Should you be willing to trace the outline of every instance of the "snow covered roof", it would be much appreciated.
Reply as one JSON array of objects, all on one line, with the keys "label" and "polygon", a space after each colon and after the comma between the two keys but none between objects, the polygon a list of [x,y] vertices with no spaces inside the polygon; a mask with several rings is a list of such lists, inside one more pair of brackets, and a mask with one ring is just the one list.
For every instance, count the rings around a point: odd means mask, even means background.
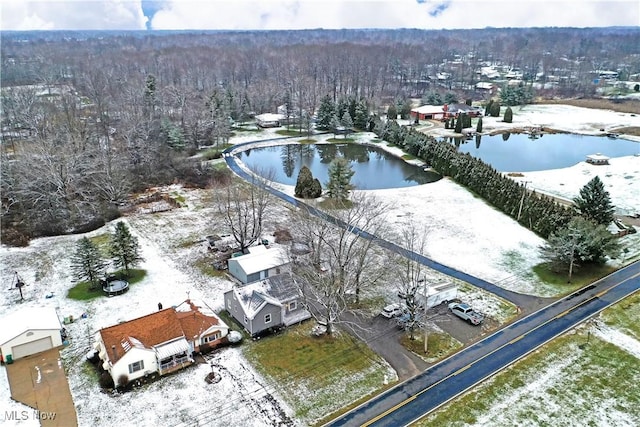
[{"label": "snow covered roof", "polygon": [[256,120],[262,122],[274,122],[286,119],[286,116],[282,114],[270,113],[264,113],[262,114],[254,116]]},{"label": "snow covered roof", "polygon": [[[248,275],[267,270],[276,267],[284,265],[289,262],[287,252],[284,248],[276,247],[267,249],[265,246],[259,245],[250,249],[250,253],[239,257],[231,258],[228,262],[237,262],[244,272]],[[264,250],[258,249],[261,246],[265,248]]]},{"label": "snow covered roof", "polygon": [[421,114],[433,114],[441,113],[445,112],[442,105],[436,106],[438,105],[425,105],[418,107],[411,110],[413,112]]},{"label": "snow covered roof", "polygon": [[55,308],[51,307],[29,307],[11,313],[3,317],[0,321],[2,325],[0,329],[0,345],[4,344],[19,335],[30,330],[58,330],[62,329],[60,321]]}]

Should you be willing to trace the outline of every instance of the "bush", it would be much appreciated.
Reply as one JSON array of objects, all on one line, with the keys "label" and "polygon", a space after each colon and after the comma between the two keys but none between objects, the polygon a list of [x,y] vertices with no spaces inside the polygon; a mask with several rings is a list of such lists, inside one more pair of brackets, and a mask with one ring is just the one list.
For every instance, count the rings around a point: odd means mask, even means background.
[{"label": "bush", "polygon": [[114,383],[112,378],[110,374],[106,371],[104,371],[100,376],[99,383],[102,388],[109,389],[114,388]]},{"label": "bush", "polygon": [[512,109],[509,107],[507,107],[504,114],[504,118],[503,121],[507,123],[512,123],[513,115]]},{"label": "bush", "polygon": [[127,388],[125,387],[129,384],[129,380],[128,375],[124,374],[123,374],[118,377],[118,387],[121,388]]}]

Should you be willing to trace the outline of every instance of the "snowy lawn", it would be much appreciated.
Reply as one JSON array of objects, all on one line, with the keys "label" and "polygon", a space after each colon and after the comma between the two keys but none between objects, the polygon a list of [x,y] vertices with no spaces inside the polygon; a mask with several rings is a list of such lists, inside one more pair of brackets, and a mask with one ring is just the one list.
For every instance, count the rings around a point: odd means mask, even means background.
[{"label": "snowy lawn", "polygon": [[[532,354],[473,390],[443,407],[416,424],[421,427],[434,426],[500,426],[511,425],[534,426],[543,425],[566,426],[586,425],[609,426],[640,426],[640,409],[637,384],[640,380],[640,341],[617,328],[604,325],[599,319],[587,323],[544,346]],[[621,310],[630,310],[630,319],[637,324],[640,320],[640,300],[637,293],[605,311],[601,317],[605,319]]]}]

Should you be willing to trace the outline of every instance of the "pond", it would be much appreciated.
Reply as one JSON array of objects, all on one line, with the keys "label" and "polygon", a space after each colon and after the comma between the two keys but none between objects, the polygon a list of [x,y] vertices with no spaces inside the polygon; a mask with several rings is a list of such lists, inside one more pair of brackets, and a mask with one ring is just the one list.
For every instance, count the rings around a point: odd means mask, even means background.
[{"label": "pond", "polygon": [[349,162],[354,172],[351,182],[357,189],[368,190],[407,187],[438,181],[442,177],[433,171],[424,171],[422,167],[407,163],[402,159],[391,155],[381,148],[369,145],[353,144],[294,144],[255,148],[238,153],[237,157],[251,170],[261,175],[275,173],[274,181],[284,184],[295,186],[300,168],[306,165],[315,177],[324,185],[329,181],[328,168],[332,160],[339,156],[346,158]]},{"label": "pond", "polygon": [[600,153],[611,158],[640,154],[640,143],[623,139],[606,137],[577,135],[573,134],[546,134],[534,136],[527,134],[506,134],[491,136],[475,136],[470,139],[451,141],[458,146],[459,151],[471,154],[489,164],[499,171],[506,172],[525,172],[565,168],[586,160],[587,155]]}]

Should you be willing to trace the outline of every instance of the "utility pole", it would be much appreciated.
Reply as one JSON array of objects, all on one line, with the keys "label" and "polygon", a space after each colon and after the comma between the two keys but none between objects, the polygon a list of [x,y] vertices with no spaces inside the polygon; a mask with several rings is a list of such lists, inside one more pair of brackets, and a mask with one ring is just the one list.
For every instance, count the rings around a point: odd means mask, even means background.
[{"label": "utility pole", "polygon": [[523,206],[524,199],[526,194],[526,190],[527,184],[531,182],[532,181],[524,181],[524,185],[523,192],[521,199],[517,216],[517,221],[521,220],[520,219]]}]

